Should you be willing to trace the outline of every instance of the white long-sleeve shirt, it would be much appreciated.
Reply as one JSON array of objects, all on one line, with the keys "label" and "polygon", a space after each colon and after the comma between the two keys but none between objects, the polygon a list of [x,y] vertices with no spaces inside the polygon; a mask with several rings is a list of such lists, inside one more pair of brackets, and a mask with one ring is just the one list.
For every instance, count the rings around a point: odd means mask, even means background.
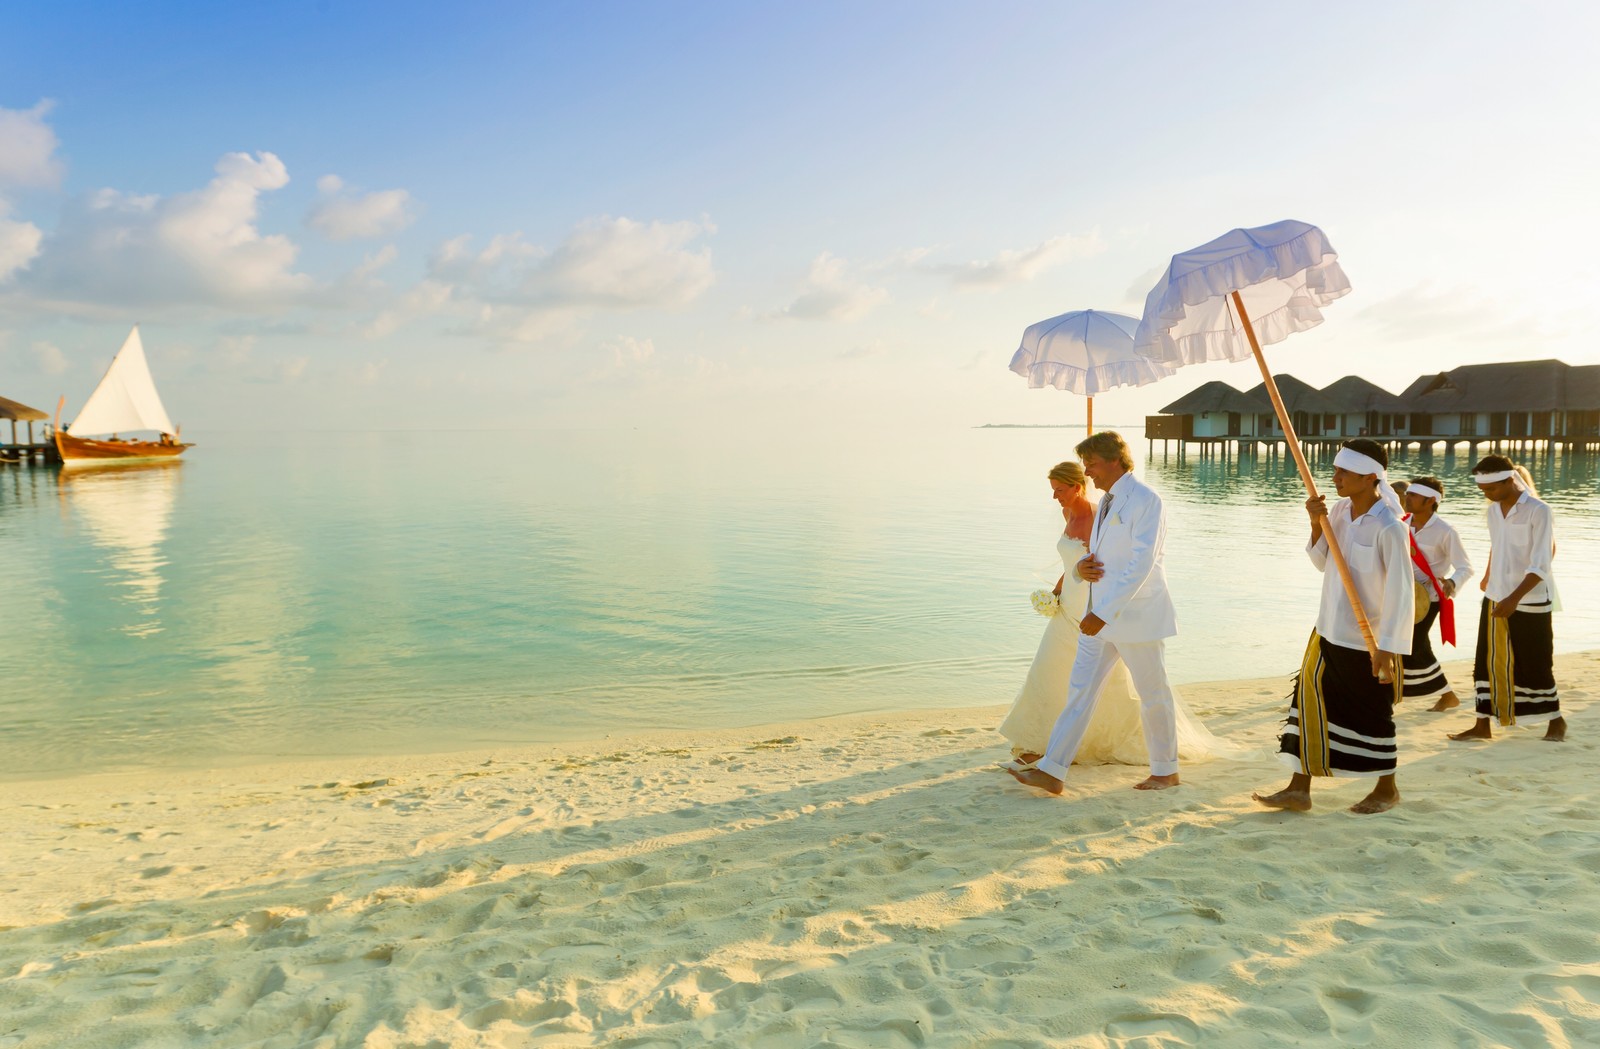
[{"label": "white long-sleeve shirt", "polygon": [[[1462,544],[1457,530],[1435,512],[1423,526],[1412,530],[1413,537],[1441,585],[1448,579],[1459,593],[1475,571]],[[1437,600],[1425,573],[1412,562],[1415,581],[1424,584],[1433,599]]]},{"label": "white long-sleeve shirt", "polygon": [[[1408,526],[1380,499],[1367,512],[1352,520],[1350,499],[1342,499],[1333,504],[1322,528],[1331,530],[1350,569],[1373,635],[1381,651],[1410,654],[1414,613],[1413,566],[1410,559]],[[1315,544],[1307,544],[1307,552],[1316,568],[1324,573],[1317,627],[1319,635],[1332,644],[1365,651],[1365,643],[1336,566],[1330,563],[1326,537],[1320,534]]]},{"label": "white long-sleeve shirt", "polygon": [[1541,579],[1519,602],[1518,611],[1547,612],[1552,610],[1553,515],[1548,504],[1524,491],[1508,514],[1503,514],[1498,504],[1491,503],[1486,510],[1491,546],[1490,562],[1485,593],[1491,600],[1500,601],[1509,596],[1530,572]]}]

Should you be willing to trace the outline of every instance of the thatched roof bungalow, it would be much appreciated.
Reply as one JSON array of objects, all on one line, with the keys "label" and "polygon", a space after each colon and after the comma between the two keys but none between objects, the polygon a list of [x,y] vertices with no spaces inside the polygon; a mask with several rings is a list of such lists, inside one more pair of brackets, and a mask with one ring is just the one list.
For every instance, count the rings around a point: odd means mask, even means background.
[{"label": "thatched roof bungalow", "polygon": [[1255,436],[1257,419],[1264,413],[1271,415],[1272,409],[1268,399],[1251,396],[1222,381],[1213,380],[1197,388],[1161,409],[1162,415],[1152,419],[1171,419],[1165,426],[1170,432],[1164,435],[1170,439],[1186,440],[1225,437]]},{"label": "thatched roof bungalow", "polygon": [[[1291,375],[1284,373],[1273,377],[1297,435],[1303,438],[1339,436],[1339,403],[1317,389]],[[1249,395],[1267,403],[1268,407],[1258,421],[1258,433],[1265,435],[1282,435],[1270,403],[1270,397],[1264,381],[1248,391]]]},{"label": "thatched roof bungalow", "polygon": [[1421,436],[1529,439],[1594,436],[1600,428],[1600,366],[1573,367],[1557,360],[1468,365],[1416,379],[1401,395],[1410,413],[1411,434]]},{"label": "thatched roof bungalow", "polygon": [[1344,435],[1402,436],[1408,433],[1406,403],[1402,398],[1361,377],[1352,375],[1342,378],[1323,388],[1321,392],[1336,404],[1339,417],[1339,434]]}]

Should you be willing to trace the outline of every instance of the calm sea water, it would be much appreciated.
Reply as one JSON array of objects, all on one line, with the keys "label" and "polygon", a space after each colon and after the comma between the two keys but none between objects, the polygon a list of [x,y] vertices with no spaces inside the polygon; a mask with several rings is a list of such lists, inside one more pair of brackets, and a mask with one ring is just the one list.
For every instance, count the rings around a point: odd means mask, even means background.
[{"label": "calm sea water", "polygon": [[[0,638],[0,777],[66,775],[105,768],[207,765],[299,756],[435,750],[893,710],[1009,702],[1043,629],[1026,596],[1059,574],[1053,545],[1062,525],[1043,474],[1081,435],[1076,429],[954,429],[882,434],[570,432],[203,435],[179,465],[82,471],[0,468],[0,572],[6,582]],[[1307,528],[1293,464],[1280,458],[1183,459],[1155,448],[1138,469],[1169,501],[1168,570],[1181,621],[1168,661],[1178,682],[1292,673],[1314,617],[1319,579],[1301,552]],[[1555,625],[1558,650],[1593,648],[1600,637],[1600,490],[1594,458],[1547,456],[1529,462],[1557,515],[1557,576],[1566,606]],[[1438,473],[1453,493],[1445,506],[1480,568],[1488,549],[1482,507],[1461,456],[1411,454],[1392,473]],[[1467,606],[1460,652],[1471,655],[1477,612]]]}]

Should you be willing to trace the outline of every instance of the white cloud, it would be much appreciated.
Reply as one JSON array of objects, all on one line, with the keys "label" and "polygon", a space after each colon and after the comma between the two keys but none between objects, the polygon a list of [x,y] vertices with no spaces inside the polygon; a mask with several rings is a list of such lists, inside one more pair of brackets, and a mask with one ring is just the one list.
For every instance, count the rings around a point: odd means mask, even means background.
[{"label": "white cloud", "polygon": [[642,380],[654,381],[661,375],[655,360],[656,348],[653,339],[619,335],[600,344],[594,356],[594,365],[585,377],[589,381],[636,383]]},{"label": "white cloud", "polygon": [[453,289],[451,285],[432,279],[424,279],[402,296],[396,308],[384,310],[362,328],[360,332],[362,338],[369,340],[384,338],[418,318],[450,312],[452,305]]},{"label": "white cloud", "polygon": [[649,360],[655,354],[655,346],[652,339],[639,339],[629,336],[619,336],[614,339],[602,344],[600,348],[603,354],[609,358],[610,363],[617,367],[641,363]]},{"label": "white cloud", "polygon": [[335,241],[374,238],[396,233],[410,225],[414,219],[413,201],[408,191],[397,189],[364,193],[347,191],[342,180],[330,174],[319,179],[317,185],[323,196],[307,214],[307,224],[330,239]]},{"label": "white cloud", "polygon": [[43,237],[42,230],[30,223],[13,221],[5,218],[4,202],[0,200],[0,283],[7,281],[10,277],[26,268],[38,254]]},{"label": "white cloud", "polygon": [[35,361],[38,368],[44,374],[53,376],[62,374],[70,370],[71,364],[61,350],[53,344],[46,341],[36,341],[32,348]]},{"label": "white cloud", "polygon": [[1030,281],[1049,268],[1074,259],[1091,257],[1104,251],[1105,247],[1097,230],[1080,236],[1062,235],[1027,249],[1010,249],[1002,251],[992,259],[971,261],[963,264],[931,264],[922,266],[926,271],[948,276],[956,286],[964,288],[993,288]]},{"label": "white cloud", "polygon": [[436,280],[452,284],[474,285],[482,292],[497,288],[506,293],[520,280],[523,269],[522,261],[539,256],[540,250],[523,242],[520,232],[495,236],[483,251],[474,253],[471,247],[471,235],[461,235],[441,244],[429,260],[429,273]]},{"label": "white cloud", "polygon": [[0,185],[29,186],[55,186],[61,177],[61,164],[54,154],[58,144],[55,133],[43,120],[53,104],[46,99],[30,110],[11,110],[0,107]]},{"label": "white cloud", "polygon": [[215,166],[216,177],[201,189],[168,197],[133,195],[106,188],[74,201],[64,213],[58,230],[48,237],[22,285],[28,291],[52,296],[59,301],[98,305],[134,305],[144,308],[177,303],[225,306],[232,309],[269,309],[294,303],[314,288],[310,277],[292,271],[298,248],[284,235],[263,235],[256,225],[261,195],[287,185],[290,176],[280,159],[268,151],[254,156],[235,152],[222,157]]},{"label": "white cloud", "polygon": [[813,261],[803,290],[795,300],[772,316],[779,319],[830,320],[848,321],[858,319],[890,298],[887,290],[852,281],[847,276],[847,262],[825,251]]},{"label": "white cloud", "polygon": [[715,281],[709,248],[692,249],[691,244],[708,229],[693,222],[643,224],[624,218],[605,217],[584,222],[529,276],[523,288],[531,295],[567,303],[625,309],[684,306],[705,292]]},{"label": "white cloud", "polygon": [[1376,328],[1376,338],[1389,341],[1404,341],[1439,338],[1460,341],[1506,342],[1511,341],[1537,341],[1546,335],[1543,326],[1509,314],[1491,305],[1496,298],[1464,288],[1441,288],[1430,283],[1420,283],[1362,310],[1356,315],[1358,319]]},{"label": "white cloud", "polygon": [[474,251],[467,235],[443,242],[429,261],[429,278],[435,287],[431,296],[438,310],[460,313],[471,333],[509,342],[532,343],[576,336],[586,318],[602,312],[682,308],[700,296],[716,281],[709,249],[694,243],[713,229],[708,222],[639,222],[625,218],[602,217],[581,223],[557,248],[548,252],[526,243],[518,233],[498,235],[481,251]]}]

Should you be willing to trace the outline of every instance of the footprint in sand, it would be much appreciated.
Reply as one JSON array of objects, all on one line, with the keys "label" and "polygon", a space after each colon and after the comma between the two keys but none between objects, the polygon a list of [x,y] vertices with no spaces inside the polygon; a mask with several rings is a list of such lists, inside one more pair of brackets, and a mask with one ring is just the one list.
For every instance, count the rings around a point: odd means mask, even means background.
[{"label": "footprint in sand", "polygon": [[1121,1017],[1108,1024],[1105,1030],[1107,1037],[1118,1040],[1150,1039],[1151,1043],[1164,1046],[1173,1044],[1190,1045],[1199,1042],[1200,1030],[1184,1016],[1173,1014],[1148,1014]]}]

